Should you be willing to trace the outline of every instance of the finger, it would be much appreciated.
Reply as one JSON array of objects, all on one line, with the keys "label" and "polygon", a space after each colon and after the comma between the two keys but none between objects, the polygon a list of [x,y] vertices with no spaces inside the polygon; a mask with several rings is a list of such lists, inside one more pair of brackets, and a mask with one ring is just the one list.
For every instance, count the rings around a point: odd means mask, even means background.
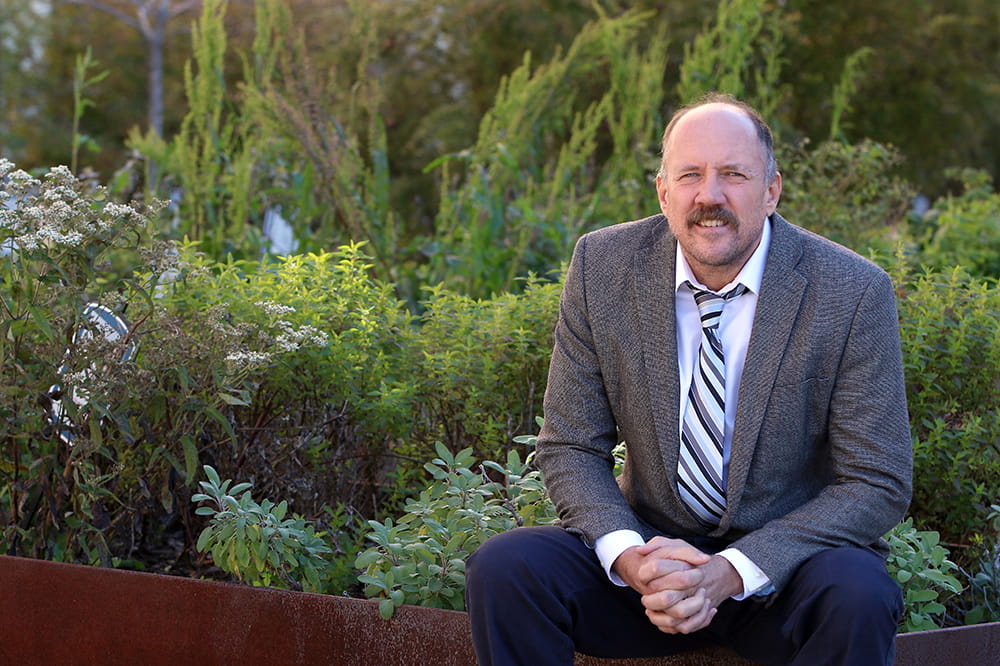
[{"label": "finger", "polygon": [[687,634],[695,632],[708,626],[717,613],[717,609],[711,607],[710,603],[706,599],[706,604],[700,612],[675,626],[676,633]]},{"label": "finger", "polygon": [[648,554],[659,548],[668,546],[679,543],[681,541],[660,536],[656,536],[651,539],[639,547],[639,551],[643,554]]},{"label": "finger", "polygon": [[646,614],[651,623],[661,632],[673,634],[690,633],[707,625],[712,611],[710,606],[703,603],[694,614],[683,618],[676,617],[669,611],[655,611],[647,610]]},{"label": "finger", "polygon": [[699,568],[672,569],[664,567],[649,566],[644,575],[645,585],[645,593],[649,594],[665,590],[687,590],[687,597],[694,593],[705,582],[705,572]]},{"label": "finger", "polygon": [[704,553],[688,543],[678,539],[670,539],[663,537],[655,537],[648,542],[638,547],[638,552],[643,555],[652,557],[656,559],[665,559],[681,561],[696,566],[704,565],[710,559],[710,555]]},{"label": "finger", "polygon": [[644,607],[649,611],[663,613],[679,621],[683,621],[701,611],[707,599],[705,592],[700,590],[667,591],[643,596],[641,600]]},{"label": "finger", "polygon": [[642,564],[639,569],[639,574],[644,580],[649,581],[664,576],[679,572],[694,570],[695,567],[686,562],[672,559],[665,559],[657,557],[653,555],[646,556]]},{"label": "finger", "polygon": [[656,536],[651,539],[639,547],[639,551],[644,554],[648,554],[660,549],[694,548],[690,544],[680,539],[676,539],[660,536]]},{"label": "finger", "polygon": [[690,545],[686,544],[677,546],[662,547],[654,550],[648,556],[655,559],[663,559],[683,562],[692,566],[701,566],[707,563],[712,557],[708,554],[702,552]]},{"label": "finger", "polygon": [[695,632],[709,625],[716,614],[718,610],[712,607],[708,598],[703,594],[697,598],[689,598],[664,611],[647,610],[646,614],[650,621],[662,632],[673,634],[686,634]]},{"label": "finger", "polygon": [[674,590],[670,589],[648,594],[643,597],[643,604],[646,609],[655,612],[662,612],[671,607],[683,601],[691,596],[691,591],[688,589],[682,589]]}]

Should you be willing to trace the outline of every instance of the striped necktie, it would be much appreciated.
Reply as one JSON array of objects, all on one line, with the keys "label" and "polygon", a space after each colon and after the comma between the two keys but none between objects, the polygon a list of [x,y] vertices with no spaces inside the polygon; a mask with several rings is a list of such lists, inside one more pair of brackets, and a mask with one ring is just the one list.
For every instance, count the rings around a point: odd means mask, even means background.
[{"label": "striped necktie", "polygon": [[678,489],[682,498],[695,517],[707,527],[718,526],[726,506],[725,486],[723,482],[723,438],[725,418],[725,365],[723,349],[718,332],[720,317],[726,302],[743,294],[747,288],[742,284],[723,294],[700,290],[687,281],[686,285],[693,291],[701,315],[702,333],[697,365],[694,370],[689,392],[688,404],[683,419],[678,470],[679,474]]}]

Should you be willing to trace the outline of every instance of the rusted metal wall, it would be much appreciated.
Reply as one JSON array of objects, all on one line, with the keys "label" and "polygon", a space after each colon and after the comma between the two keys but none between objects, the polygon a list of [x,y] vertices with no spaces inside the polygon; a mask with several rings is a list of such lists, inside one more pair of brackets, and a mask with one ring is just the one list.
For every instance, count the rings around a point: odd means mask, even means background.
[{"label": "rusted metal wall", "polygon": [[374,602],[148,574],[37,561],[0,556],[0,665],[195,665],[274,664],[287,665],[358,664],[407,666],[414,664],[467,666],[476,663],[468,639],[468,623],[464,612],[433,612],[433,622],[418,608],[402,608],[390,622],[381,620]]},{"label": "rusted metal wall", "polygon": [[[373,601],[272,590],[215,582],[0,556],[0,665],[184,665],[245,664],[387,666],[474,666],[466,614],[414,607],[402,607],[391,621],[382,621]],[[975,627],[902,635],[897,642],[899,666],[1000,665],[1000,623]],[[750,663],[725,650],[708,650],[665,659],[609,661],[579,656],[576,666],[744,666]]]}]

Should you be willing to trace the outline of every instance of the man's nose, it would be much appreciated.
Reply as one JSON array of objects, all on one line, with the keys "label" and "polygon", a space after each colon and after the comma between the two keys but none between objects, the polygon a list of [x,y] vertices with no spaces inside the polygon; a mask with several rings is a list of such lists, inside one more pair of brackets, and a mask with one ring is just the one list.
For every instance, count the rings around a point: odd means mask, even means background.
[{"label": "man's nose", "polygon": [[703,179],[697,192],[696,203],[703,206],[712,205],[718,205],[724,203],[725,198],[720,180],[715,174],[709,174]]}]

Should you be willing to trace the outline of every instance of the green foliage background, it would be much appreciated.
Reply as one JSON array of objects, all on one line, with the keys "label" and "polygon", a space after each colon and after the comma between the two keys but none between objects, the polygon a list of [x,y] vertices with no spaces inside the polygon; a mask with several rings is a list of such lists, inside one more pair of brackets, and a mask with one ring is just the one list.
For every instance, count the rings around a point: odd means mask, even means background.
[{"label": "green foliage background", "polygon": [[[951,622],[990,617],[999,536],[990,512],[1000,496],[1000,340],[995,323],[1000,315],[1000,200],[988,171],[996,155],[997,75],[963,59],[972,45],[995,54],[994,3],[867,5],[870,22],[904,31],[901,63],[870,47],[871,26],[845,5],[737,0],[712,3],[518,2],[305,3],[258,0],[252,10],[209,0],[190,32],[191,58],[177,65],[187,103],[162,136],[133,128],[126,139],[97,131],[113,77],[90,71],[71,91],[78,127],[62,149],[41,149],[30,133],[12,142],[25,120],[5,103],[0,147],[29,156],[27,167],[96,143],[117,169],[119,138],[132,157],[101,189],[55,168],[37,180],[5,161],[2,173],[0,316],[3,388],[0,394],[0,548],[11,554],[105,565],[220,573],[195,554],[198,536],[220,512],[301,534],[306,553],[255,531],[253,544],[202,537],[226,571],[254,583],[359,593],[353,564],[373,520],[388,553],[404,527],[420,534],[408,565],[423,576],[455,577],[457,564],[436,559],[475,543],[433,543],[437,507],[476,496],[476,514],[452,515],[452,533],[485,515],[518,522],[507,506],[525,488],[532,500],[515,511],[520,520],[543,520],[527,440],[539,415],[563,266],[579,234],[656,210],[651,178],[658,165],[659,135],[671,109],[699,92],[723,88],[764,109],[779,132],[784,216],[874,258],[892,273],[897,288],[917,474],[910,523],[898,534],[902,571],[920,572],[943,563],[937,542],[913,535],[937,532],[968,576],[970,597],[950,602]],[[122,344],[78,336],[89,301],[123,315],[140,354],[121,364]],[[957,36],[967,40],[949,55],[952,96],[937,109],[937,84],[898,70],[925,64],[919,54]],[[294,229],[299,251],[275,257],[262,231],[265,216],[279,209]],[[869,106],[889,96],[900,138],[893,147]],[[937,596],[915,590],[915,627],[937,614]],[[455,595],[408,579],[406,593],[452,605]],[[921,122],[941,115],[975,132],[925,132]],[[261,504],[223,487],[222,477],[252,483]],[[364,580],[396,604],[403,581]],[[193,512],[191,499],[199,485],[218,510]],[[917,189],[933,192],[928,211],[911,210]],[[69,424],[53,422],[52,403],[61,398]],[[461,471],[473,458],[492,462],[471,476]],[[914,88],[892,92],[893,71]],[[23,41],[4,41],[2,48],[30,52]],[[920,141],[905,138],[913,123],[921,127]],[[66,399],[86,390],[86,404]],[[842,25],[852,39],[833,40]],[[15,78],[26,99],[33,88]]]},{"label": "green foliage background", "polygon": [[[595,16],[595,6],[613,17],[628,9],[650,10],[637,45],[665,31],[670,39],[656,49],[666,64],[661,73],[664,91],[676,89],[687,46],[717,14],[721,0],[697,3],[672,0],[419,0],[363,3],[374,19],[375,37],[368,47],[361,46],[353,16],[358,4],[342,0],[288,0],[294,17],[287,38],[303,33],[319,72],[352,77],[367,48],[378,63],[368,71],[381,81],[385,94],[379,105],[391,150],[393,208],[403,213],[409,231],[430,229],[436,207],[433,182],[423,170],[432,160],[474,144],[482,115],[491,108],[501,79],[520,66],[527,50],[537,64],[550,61],[558,50],[565,52],[582,27]],[[940,166],[974,167],[1000,176],[1000,10],[992,0],[848,0],[832,3],[809,0],[759,2],[781,37],[781,67],[771,120],[792,140],[805,137],[816,143],[831,136],[831,95],[850,56],[868,48],[849,113],[843,116],[838,137],[854,142],[867,138],[899,147],[907,158],[902,168],[909,179],[934,199],[947,191]],[[145,132],[145,47],[136,31],[98,11],[57,1],[50,11],[38,11],[45,4],[26,0],[6,0],[0,7],[0,77],[0,152],[27,169],[66,162],[71,120],[72,67],[75,57],[89,46],[110,75],[94,92],[101,102],[85,119],[84,130],[102,149],[86,156],[106,181],[126,159],[125,139],[135,126]],[[166,136],[176,134],[187,111],[183,71],[192,54],[191,31],[197,11],[174,18],[168,27],[165,64]],[[232,46],[249,50],[256,34],[255,4],[239,2],[227,6],[226,24]],[[220,73],[235,98],[243,67],[239,57],[230,52]],[[581,98],[594,101],[603,95],[602,81],[595,79],[577,86]],[[109,4],[126,9],[133,3],[110,0]],[[679,100],[667,99],[664,114]]]}]

